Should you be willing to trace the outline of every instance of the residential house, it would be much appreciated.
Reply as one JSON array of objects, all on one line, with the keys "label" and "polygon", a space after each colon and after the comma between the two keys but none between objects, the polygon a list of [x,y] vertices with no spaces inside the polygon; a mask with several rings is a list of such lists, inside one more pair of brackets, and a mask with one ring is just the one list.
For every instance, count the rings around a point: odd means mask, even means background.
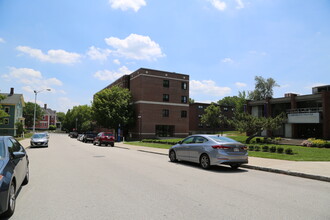
[{"label": "residential house", "polygon": [[57,118],[56,111],[53,110],[49,108],[47,108],[47,104],[44,104],[43,112],[43,116],[42,116],[41,120],[37,121],[36,124],[35,128],[38,130],[48,130],[50,125],[58,126],[57,125]]}]

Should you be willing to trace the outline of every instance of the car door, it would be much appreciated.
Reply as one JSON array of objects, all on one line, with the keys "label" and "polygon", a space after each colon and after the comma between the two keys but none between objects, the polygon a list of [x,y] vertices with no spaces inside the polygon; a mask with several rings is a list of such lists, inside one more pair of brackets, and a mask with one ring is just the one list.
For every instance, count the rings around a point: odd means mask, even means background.
[{"label": "car door", "polygon": [[194,141],[194,137],[189,137],[185,139],[184,139],[178,148],[176,148],[176,152],[178,156],[178,159],[186,160],[189,161],[190,160],[189,156],[189,152],[188,151],[190,146]]},{"label": "car door", "polygon": [[16,180],[17,178],[17,183],[20,185],[23,181],[25,177],[26,173],[27,165],[27,160],[26,156],[21,158],[13,158],[12,154],[15,152],[21,152],[26,153],[24,149],[20,144],[21,143],[17,142],[14,138],[9,138],[8,140],[7,138],[7,143],[8,151],[9,151],[11,155],[10,157],[11,162],[15,168],[14,167],[15,172]]},{"label": "car door", "polygon": [[193,143],[191,144],[190,145],[188,149],[189,157],[191,161],[199,163],[199,158],[202,152],[203,152],[204,144],[207,140],[207,139],[201,136],[195,136]]}]

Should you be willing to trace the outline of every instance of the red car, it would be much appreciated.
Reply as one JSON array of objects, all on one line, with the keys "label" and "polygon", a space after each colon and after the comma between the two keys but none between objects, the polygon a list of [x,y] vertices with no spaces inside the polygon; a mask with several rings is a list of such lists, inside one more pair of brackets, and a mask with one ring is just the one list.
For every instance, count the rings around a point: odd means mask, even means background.
[{"label": "red car", "polygon": [[94,138],[93,145],[95,145],[102,146],[100,145],[105,144],[107,146],[108,144],[113,147],[114,147],[115,138],[113,134],[114,133],[108,132],[102,132],[98,133],[98,135]]}]

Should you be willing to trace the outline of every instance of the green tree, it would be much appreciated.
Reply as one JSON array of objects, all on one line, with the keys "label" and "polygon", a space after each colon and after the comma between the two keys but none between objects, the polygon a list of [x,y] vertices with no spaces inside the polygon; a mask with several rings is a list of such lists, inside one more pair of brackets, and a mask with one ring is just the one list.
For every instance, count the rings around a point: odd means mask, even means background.
[{"label": "green tree", "polygon": [[204,114],[202,115],[201,122],[210,125],[214,132],[215,132],[220,129],[220,130],[222,134],[223,129],[222,128],[227,122],[227,121],[226,117],[222,114],[220,107],[214,103],[211,104],[211,105],[206,108]]},{"label": "green tree", "polygon": [[66,114],[63,112],[59,112],[55,113],[57,114],[57,121],[62,122],[63,123],[65,119]]},{"label": "green tree", "polygon": [[24,130],[23,125],[23,123],[21,122],[16,122],[15,124],[17,131],[16,129],[16,134],[17,136],[21,136]]},{"label": "green tree", "polygon": [[245,91],[241,92],[240,91],[238,96],[229,96],[225,97],[222,99],[218,101],[218,104],[222,106],[231,106],[235,108],[235,112],[240,112],[241,114],[244,110],[244,104],[245,104],[247,99]]},{"label": "green tree", "polygon": [[[4,123],[3,122],[4,117],[8,117],[9,116],[3,109],[2,105],[0,104],[0,124]],[[4,99],[5,99],[5,96],[0,94],[0,102]]]},{"label": "green tree", "polygon": [[260,76],[256,76],[255,79],[255,89],[252,91],[248,93],[248,95],[249,99],[254,100],[263,100],[267,98],[272,98],[273,94],[273,88],[275,87],[279,87],[279,86],[273,78],[264,79],[264,78]]},{"label": "green tree", "polygon": [[[34,112],[35,104],[31,102],[27,102],[26,104],[25,102],[25,107],[23,109],[23,116],[25,119],[25,125],[28,127],[32,128],[34,123]],[[40,120],[41,120],[42,117],[44,113],[42,108],[37,104],[36,105],[36,122]]]},{"label": "green tree", "polygon": [[261,132],[265,130],[269,130],[270,131],[278,129],[283,123],[285,119],[285,115],[281,114],[273,118],[271,117],[258,117],[245,113],[236,113],[234,118],[229,121],[230,124],[235,127],[235,129],[242,133],[246,132],[249,137],[246,139],[246,143],[250,143],[250,140],[258,135],[260,135]]},{"label": "green tree", "polygon": [[191,104],[195,103],[195,100],[191,98],[189,98],[189,104]]},{"label": "green tree", "polygon": [[118,86],[114,86],[109,89],[105,89],[96,94],[95,94],[92,106],[93,115],[96,122],[101,126],[105,128],[115,129],[117,131],[120,124],[123,129],[133,123],[133,108],[131,102],[132,102],[132,98],[131,94],[129,90]]},{"label": "green tree", "polygon": [[81,105],[79,106],[74,106],[73,109],[69,109],[66,114],[62,124],[63,128],[64,129],[68,131],[72,131],[76,129],[80,132],[84,132],[88,131],[93,130],[92,125],[92,111],[90,106],[86,105]]}]

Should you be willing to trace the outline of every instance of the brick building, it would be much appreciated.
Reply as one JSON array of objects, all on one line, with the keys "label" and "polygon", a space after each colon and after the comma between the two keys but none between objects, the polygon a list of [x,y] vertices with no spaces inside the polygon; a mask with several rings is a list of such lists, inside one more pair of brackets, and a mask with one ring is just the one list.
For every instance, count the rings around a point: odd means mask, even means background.
[{"label": "brick building", "polygon": [[[189,106],[189,133],[192,134],[211,133],[215,132],[215,128],[212,128],[208,125],[201,122],[202,115],[204,114],[206,108],[212,104],[202,103],[191,103]],[[233,117],[235,110],[232,106],[219,106],[223,115],[228,119],[230,119]],[[217,132],[221,131],[225,131],[234,130],[234,128],[233,128],[227,124],[223,124],[218,128],[216,130]]]},{"label": "brick building", "polygon": [[47,104],[44,104],[43,113],[43,115],[41,119],[42,120],[36,121],[36,126],[34,127],[38,130],[48,130],[50,125],[52,125],[56,126],[57,122],[57,118],[56,111],[53,110],[49,108],[47,108]]},{"label": "brick building", "polygon": [[135,127],[127,132],[130,138],[136,139],[162,137],[186,137],[189,133],[189,106],[188,102],[189,98],[189,75],[150,69],[141,68],[127,76],[126,74],[105,88],[109,88],[116,85],[127,88],[131,91],[136,115],[136,120]]},{"label": "brick building", "polygon": [[287,120],[279,130],[275,131],[273,135],[292,138],[311,138],[309,137],[317,138],[330,139],[330,85],[325,86],[315,87],[312,90],[312,94],[304,95],[300,95],[289,93],[281,98],[274,98],[258,101],[249,101],[247,104],[247,111],[251,114],[257,116],[274,117],[283,112],[287,114]]}]

